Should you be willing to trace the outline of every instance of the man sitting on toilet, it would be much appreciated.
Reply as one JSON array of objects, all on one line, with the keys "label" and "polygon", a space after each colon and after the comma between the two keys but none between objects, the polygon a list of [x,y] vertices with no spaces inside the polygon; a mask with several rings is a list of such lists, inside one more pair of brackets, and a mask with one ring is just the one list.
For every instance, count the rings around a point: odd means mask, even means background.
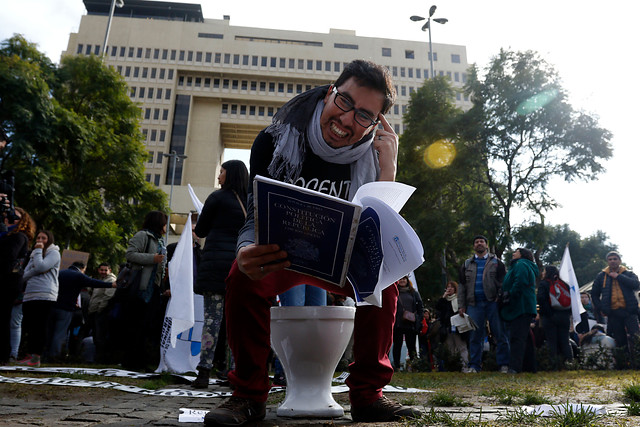
[{"label": "man sitting on toilet", "polygon": [[[250,167],[251,180],[258,174],[351,200],[359,186],[372,181],[394,181],[396,172],[398,137],[384,116],[393,104],[396,96],[390,73],[386,68],[368,61],[358,60],[348,63],[333,85],[314,88],[292,99],[279,110],[270,126],[259,133],[251,148]],[[237,256],[227,279],[226,304],[228,338],[236,366],[227,376],[234,387],[233,396],[205,416],[205,425],[241,425],[264,418],[267,398],[270,387],[267,364],[270,347],[270,299],[296,285],[310,284],[334,293],[353,296],[351,286],[339,287],[316,278],[288,270],[287,254],[276,245],[255,245],[253,197],[251,189],[248,198],[248,218],[239,236]],[[396,285],[384,289],[382,307],[362,306],[357,308],[354,329],[353,361],[348,381],[352,420],[360,422],[381,422],[420,417],[421,411],[395,403],[382,395],[382,388],[390,382],[394,371],[387,356],[392,340],[398,291]]]}]

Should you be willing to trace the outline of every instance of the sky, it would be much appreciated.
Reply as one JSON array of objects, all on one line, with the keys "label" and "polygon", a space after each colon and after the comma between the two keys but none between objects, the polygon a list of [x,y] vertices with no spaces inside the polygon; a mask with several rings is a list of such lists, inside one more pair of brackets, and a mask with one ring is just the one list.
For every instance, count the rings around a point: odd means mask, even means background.
[{"label": "sky", "polygon": [[[467,46],[467,61],[483,68],[502,48],[516,50],[535,50],[558,71],[573,107],[599,118],[600,125],[612,132],[613,157],[605,162],[606,172],[597,176],[595,181],[570,183],[557,179],[550,186],[550,193],[563,206],[546,215],[549,224],[566,224],[585,238],[602,229],[609,237],[609,242],[618,246],[625,264],[640,269],[640,247],[634,240],[638,238],[637,219],[640,213],[635,184],[639,181],[633,174],[640,154],[633,107],[640,97],[640,88],[634,73],[640,64],[637,54],[633,54],[637,44],[636,19],[640,6],[625,1],[599,2],[591,0],[539,0],[526,2],[509,0],[434,0],[430,3],[411,0],[396,2],[373,0],[367,2],[328,0],[316,5],[295,0],[236,0],[232,2],[201,0],[204,18],[217,19],[229,14],[231,25],[328,33],[331,28],[355,30],[358,36],[428,41],[428,33],[420,31],[422,23],[408,20],[411,15],[428,15],[429,7],[435,3],[438,7],[433,17],[448,18],[446,25],[432,24],[432,42]],[[36,44],[56,63],[66,48],[70,32],[77,32],[81,16],[86,13],[82,0],[0,0],[0,41],[18,32]],[[225,154],[226,160],[237,154]]]}]

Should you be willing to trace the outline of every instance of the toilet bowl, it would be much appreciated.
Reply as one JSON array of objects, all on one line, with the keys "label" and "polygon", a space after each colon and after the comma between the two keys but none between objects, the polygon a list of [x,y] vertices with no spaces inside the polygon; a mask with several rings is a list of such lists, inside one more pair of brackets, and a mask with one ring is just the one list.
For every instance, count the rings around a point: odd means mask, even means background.
[{"label": "toilet bowl", "polygon": [[344,410],[331,396],[331,385],[334,372],[348,344],[353,331],[355,312],[355,307],[327,306],[307,306],[303,307],[271,307],[271,345],[283,366],[287,381],[286,396],[284,401],[277,410],[277,416],[294,417],[340,417],[344,415]]}]

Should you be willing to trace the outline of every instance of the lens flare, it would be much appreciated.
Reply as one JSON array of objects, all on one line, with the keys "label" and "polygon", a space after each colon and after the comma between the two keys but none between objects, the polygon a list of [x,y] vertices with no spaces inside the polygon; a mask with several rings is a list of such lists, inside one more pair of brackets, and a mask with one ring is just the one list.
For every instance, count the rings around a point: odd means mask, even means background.
[{"label": "lens flare", "polygon": [[558,89],[550,89],[537,94],[532,96],[523,102],[517,107],[516,112],[520,115],[526,115],[534,112],[542,108],[558,96]]},{"label": "lens flare", "polygon": [[427,147],[424,153],[424,162],[430,167],[436,169],[448,166],[452,163],[456,156],[456,150],[454,144],[446,140],[438,140]]}]

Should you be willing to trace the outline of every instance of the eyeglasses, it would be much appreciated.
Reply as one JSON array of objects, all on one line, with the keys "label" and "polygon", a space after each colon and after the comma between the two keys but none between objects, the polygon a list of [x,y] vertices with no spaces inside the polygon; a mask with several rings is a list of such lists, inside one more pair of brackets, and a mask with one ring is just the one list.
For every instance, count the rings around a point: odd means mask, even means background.
[{"label": "eyeglasses", "polygon": [[336,87],[333,87],[332,91],[335,95],[334,100],[335,105],[341,110],[347,112],[354,110],[355,121],[361,126],[365,128],[378,124],[378,120],[373,120],[368,114],[361,110],[356,108],[355,107],[351,100],[350,100],[344,95],[339,92]]}]

